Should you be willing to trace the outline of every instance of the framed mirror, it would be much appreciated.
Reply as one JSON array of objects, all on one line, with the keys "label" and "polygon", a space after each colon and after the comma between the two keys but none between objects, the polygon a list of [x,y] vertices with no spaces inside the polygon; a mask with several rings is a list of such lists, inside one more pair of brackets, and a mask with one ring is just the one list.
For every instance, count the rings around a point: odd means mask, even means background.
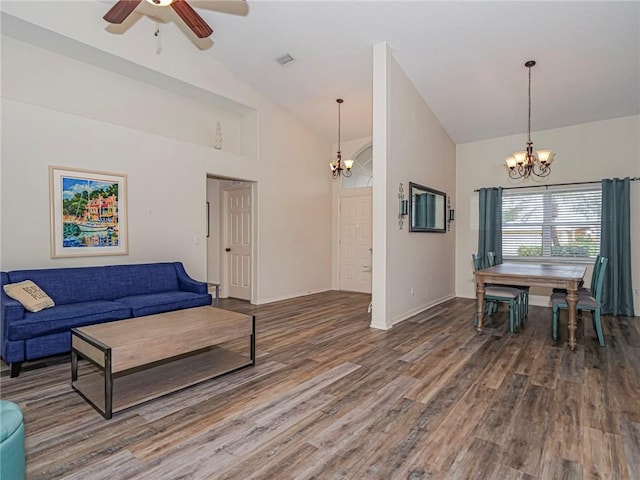
[{"label": "framed mirror", "polygon": [[429,232],[446,233],[446,194],[444,193],[415,183],[409,182],[409,213],[410,219],[409,232]]}]

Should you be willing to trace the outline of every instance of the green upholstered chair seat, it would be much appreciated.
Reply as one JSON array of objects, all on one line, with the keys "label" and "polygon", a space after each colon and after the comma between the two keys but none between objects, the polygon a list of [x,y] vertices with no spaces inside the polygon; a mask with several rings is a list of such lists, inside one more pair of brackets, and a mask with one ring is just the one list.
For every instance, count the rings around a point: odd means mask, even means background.
[{"label": "green upholstered chair seat", "polygon": [[23,414],[19,406],[12,402],[4,400],[0,400],[0,479],[23,480],[25,477],[25,448]]},{"label": "green upholstered chair seat", "polygon": [[[556,302],[562,303],[562,302],[566,303],[566,293],[557,292],[551,294],[551,302],[558,301]],[[593,297],[588,289],[582,289],[578,291],[579,301],[585,298]],[[566,306],[562,308],[567,308]]]},{"label": "green upholstered chair seat", "polygon": [[[582,308],[587,309],[594,309],[600,307],[601,303],[597,301],[594,297],[588,296],[579,296],[577,306],[577,310]],[[560,308],[568,308],[568,304],[566,300],[566,294],[559,294],[556,298],[552,298],[552,303],[555,307],[556,305]]]},{"label": "green upholstered chair seat", "polygon": [[485,296],[498,297],[502,297],[506,299],[512,298],[516,299],[520,295],[520,291],[517,289],[507,287],[497,286],[490,286],[485,288]]}]

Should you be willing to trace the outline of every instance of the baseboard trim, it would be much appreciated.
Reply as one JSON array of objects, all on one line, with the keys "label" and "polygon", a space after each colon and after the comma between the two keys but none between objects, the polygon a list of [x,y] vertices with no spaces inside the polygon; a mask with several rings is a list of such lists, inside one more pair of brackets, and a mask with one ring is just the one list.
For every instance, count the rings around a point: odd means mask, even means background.
[{"label": "baseboard trim", "polygon": [[428,303],[404,313],[397,317],[392,320],[391,325],[394,326],[401,322],[418,314],[456,297],[454,293]]},{"label": "baseboard trim", "polygon": [[302,292],[298,292],[270,298],[263,299],[259,299],[254,303],[257,305],[261,305],[275,302],[279,301],[288,300],[308,295],[326,292],[334,290],[331,288],[323,288],[325,289],[309,290]]}]

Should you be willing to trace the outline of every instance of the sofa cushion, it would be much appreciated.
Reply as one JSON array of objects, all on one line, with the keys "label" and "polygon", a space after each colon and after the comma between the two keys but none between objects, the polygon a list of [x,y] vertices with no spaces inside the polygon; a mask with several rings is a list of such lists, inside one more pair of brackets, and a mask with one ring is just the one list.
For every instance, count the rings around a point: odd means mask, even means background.
[{"label": "sofa cushion", "polygon": [[133,312],[133,316],[137,317],[149,315],[181,309],[209,305],[211,306],[212,298],[210,294],[202,294],[180,291],[159,293],[143,295],[129,296],[116,299],[116,301],[128,306]]},{"label": "sofa cushion", "polygon": [[15,321],[8,325],[8,338],[12,340],[20,340],[57,332],[67,331],[71,328],[98,323],[129,318],[132,310],[124,304],[108,301],[92,301],[79,303],[60,305],[36,313],[26,312],[24,319]]},{"label": "sofa cushion", "polygon": [[21,282],[9,284],[3,286],[5,293],[10,297],[16,300],[22,304],[24,308],[32,312],[38,312],[46,308],[53,307],[55,304],[53,300],[37,285],[31,280],[26,280]]}]

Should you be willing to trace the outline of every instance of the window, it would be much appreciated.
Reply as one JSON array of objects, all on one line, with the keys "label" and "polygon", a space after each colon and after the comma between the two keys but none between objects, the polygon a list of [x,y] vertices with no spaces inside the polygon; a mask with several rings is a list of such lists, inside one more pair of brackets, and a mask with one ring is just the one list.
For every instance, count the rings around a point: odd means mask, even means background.
[{"label": "window", "polygon": [[354,157],[354,164],[351,171],[352,175],[349,177],[342,177],[342,189],[365,187],[371,186],[373,177],[372,166],[372,145],[369,145]]},{"label": "window", "polygon": [[536,191],[504,190],[502,202],[502,241],[503,257],[512,259],[525,258],[565,259],[570,258],[593,258],[599,253],[601,229],[601,186],[587,188],[559,189]]}]

